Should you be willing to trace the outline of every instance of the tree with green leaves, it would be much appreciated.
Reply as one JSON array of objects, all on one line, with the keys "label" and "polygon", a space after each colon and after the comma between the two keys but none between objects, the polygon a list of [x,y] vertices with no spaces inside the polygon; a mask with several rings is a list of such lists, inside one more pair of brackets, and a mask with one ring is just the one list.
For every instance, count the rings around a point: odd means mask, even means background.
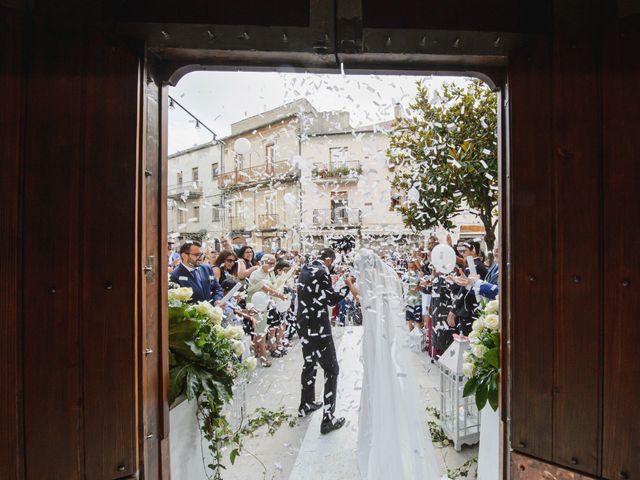
[{"label": "tree with green leaves", "polygon": [[465,84],[444,84],[441,90],[430,93],[422,82],[418,82],[418,92],[406,115],[396,120],[387,153],[390,165],[394,170],[392,185],[402,200],[394,206],[403,216],[405,225],[417,231],[431,230],[436,227],[452,228],[455,215],[467,212],[476,215],[484,225],[486,245],[492,250],[495,239],[495,228],[497,223],[498,189],[497,158],[497,96],[480,80],[472,80]]}]

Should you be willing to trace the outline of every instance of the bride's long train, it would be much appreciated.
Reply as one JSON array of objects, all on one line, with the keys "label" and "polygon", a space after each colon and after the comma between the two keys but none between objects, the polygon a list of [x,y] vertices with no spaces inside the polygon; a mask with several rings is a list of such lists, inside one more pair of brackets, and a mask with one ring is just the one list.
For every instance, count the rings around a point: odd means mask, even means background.
[{"label": "bride's long train", "polygon": [[362,480],[440,480],[434,448],[428,433],[425,413],[420,406],[419,390],[414,380],[414,366],[409,348],[404,316],[404,305],[401,283],[393,269],[387,265],[372,251],[363,248],[356,257],[356,273],[362,304],[364,332],[362,346],[362,359],[364,370],[359,417],[358,438],[358,462]]}]

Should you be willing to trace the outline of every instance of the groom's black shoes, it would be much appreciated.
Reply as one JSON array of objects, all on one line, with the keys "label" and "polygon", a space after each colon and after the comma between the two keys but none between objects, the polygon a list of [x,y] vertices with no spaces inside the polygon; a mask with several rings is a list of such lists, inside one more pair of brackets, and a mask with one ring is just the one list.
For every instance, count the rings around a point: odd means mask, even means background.
[{"label": "groom's black shoes", "polygon": [[298,414],[299,417],[304,417],[317,410],[322,407],[323,404],[319,402],[312,402],[308,404],[307,404],[299,409]]},{"label": "groom's black shoes", "polygon": [[339,418],[333,417],[327,419],[323,419],[321,426],[321,434],[326,434],[334,430],[339,429],[344,426],[345,422],[344,416]]}]

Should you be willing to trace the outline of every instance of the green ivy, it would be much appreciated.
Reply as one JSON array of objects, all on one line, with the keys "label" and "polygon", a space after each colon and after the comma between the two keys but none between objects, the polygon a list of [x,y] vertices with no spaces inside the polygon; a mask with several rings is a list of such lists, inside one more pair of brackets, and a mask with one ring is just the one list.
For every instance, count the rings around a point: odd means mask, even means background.
[{"label": "green ivy", "polygon": [[[439,423],[441,416],[440,412],[434,407],[428,406],[426,409],[430,418],[427,421],[432,442],[437,447],[447,447],[451,445],[451,441],[446,436]],[[447,477],[451,480],[455,480],[459,478],[467,478],[471,469],[477,462],[477,457],[473,457],[459,467],[453,469],[447,468]]]},{"label": "green ivy", "polygon": [[459,478],[468,478],[470,472],[472,467],[477,464],[478,460],[477,456],[465,461],[465,463],[459,467],[451,469],[447,468],[447,477],[451,480],[455,480]]},{"label": "green ivy", "polygon": [[170,380],[169,399],[171,406],[181,394],[186,396],[188,400],[197,402],[198,422],[202,436],[206,440],[213,459],[207,466],[213,473],[212,479],[221,480],[224,467],[222,451],[226,448],[230,448],[230,460],[232,465],[242,450],[244,437],[253,435],[260,428],[266,425],[268,434],[273,435],[278,428],[286,422],[293,427],[298,419],[280,410],[275,412],[260,408],[249,419],[242,419],[238,428],[233,429],[223,413],[224,405],[232,400],[234,383],[245,370],[233,349],[231,340],[223,336],[219,327],[211,322],[205,315],[198,313],[192,305],[171,299],[169,306],[169,354]]}]

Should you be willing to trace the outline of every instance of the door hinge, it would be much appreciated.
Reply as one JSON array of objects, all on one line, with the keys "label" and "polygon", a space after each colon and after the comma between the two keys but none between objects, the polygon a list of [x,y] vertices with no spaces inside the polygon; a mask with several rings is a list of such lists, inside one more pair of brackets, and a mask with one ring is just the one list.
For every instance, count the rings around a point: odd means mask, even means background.
[{"label": "door hinge", "polygon": [[145,277],[146,275],[147,280],[152,281],[155,279],[155,273],[156,265],[155,256],[147,256],[146,262],[144,268],[143,267],[144,273]]}]

